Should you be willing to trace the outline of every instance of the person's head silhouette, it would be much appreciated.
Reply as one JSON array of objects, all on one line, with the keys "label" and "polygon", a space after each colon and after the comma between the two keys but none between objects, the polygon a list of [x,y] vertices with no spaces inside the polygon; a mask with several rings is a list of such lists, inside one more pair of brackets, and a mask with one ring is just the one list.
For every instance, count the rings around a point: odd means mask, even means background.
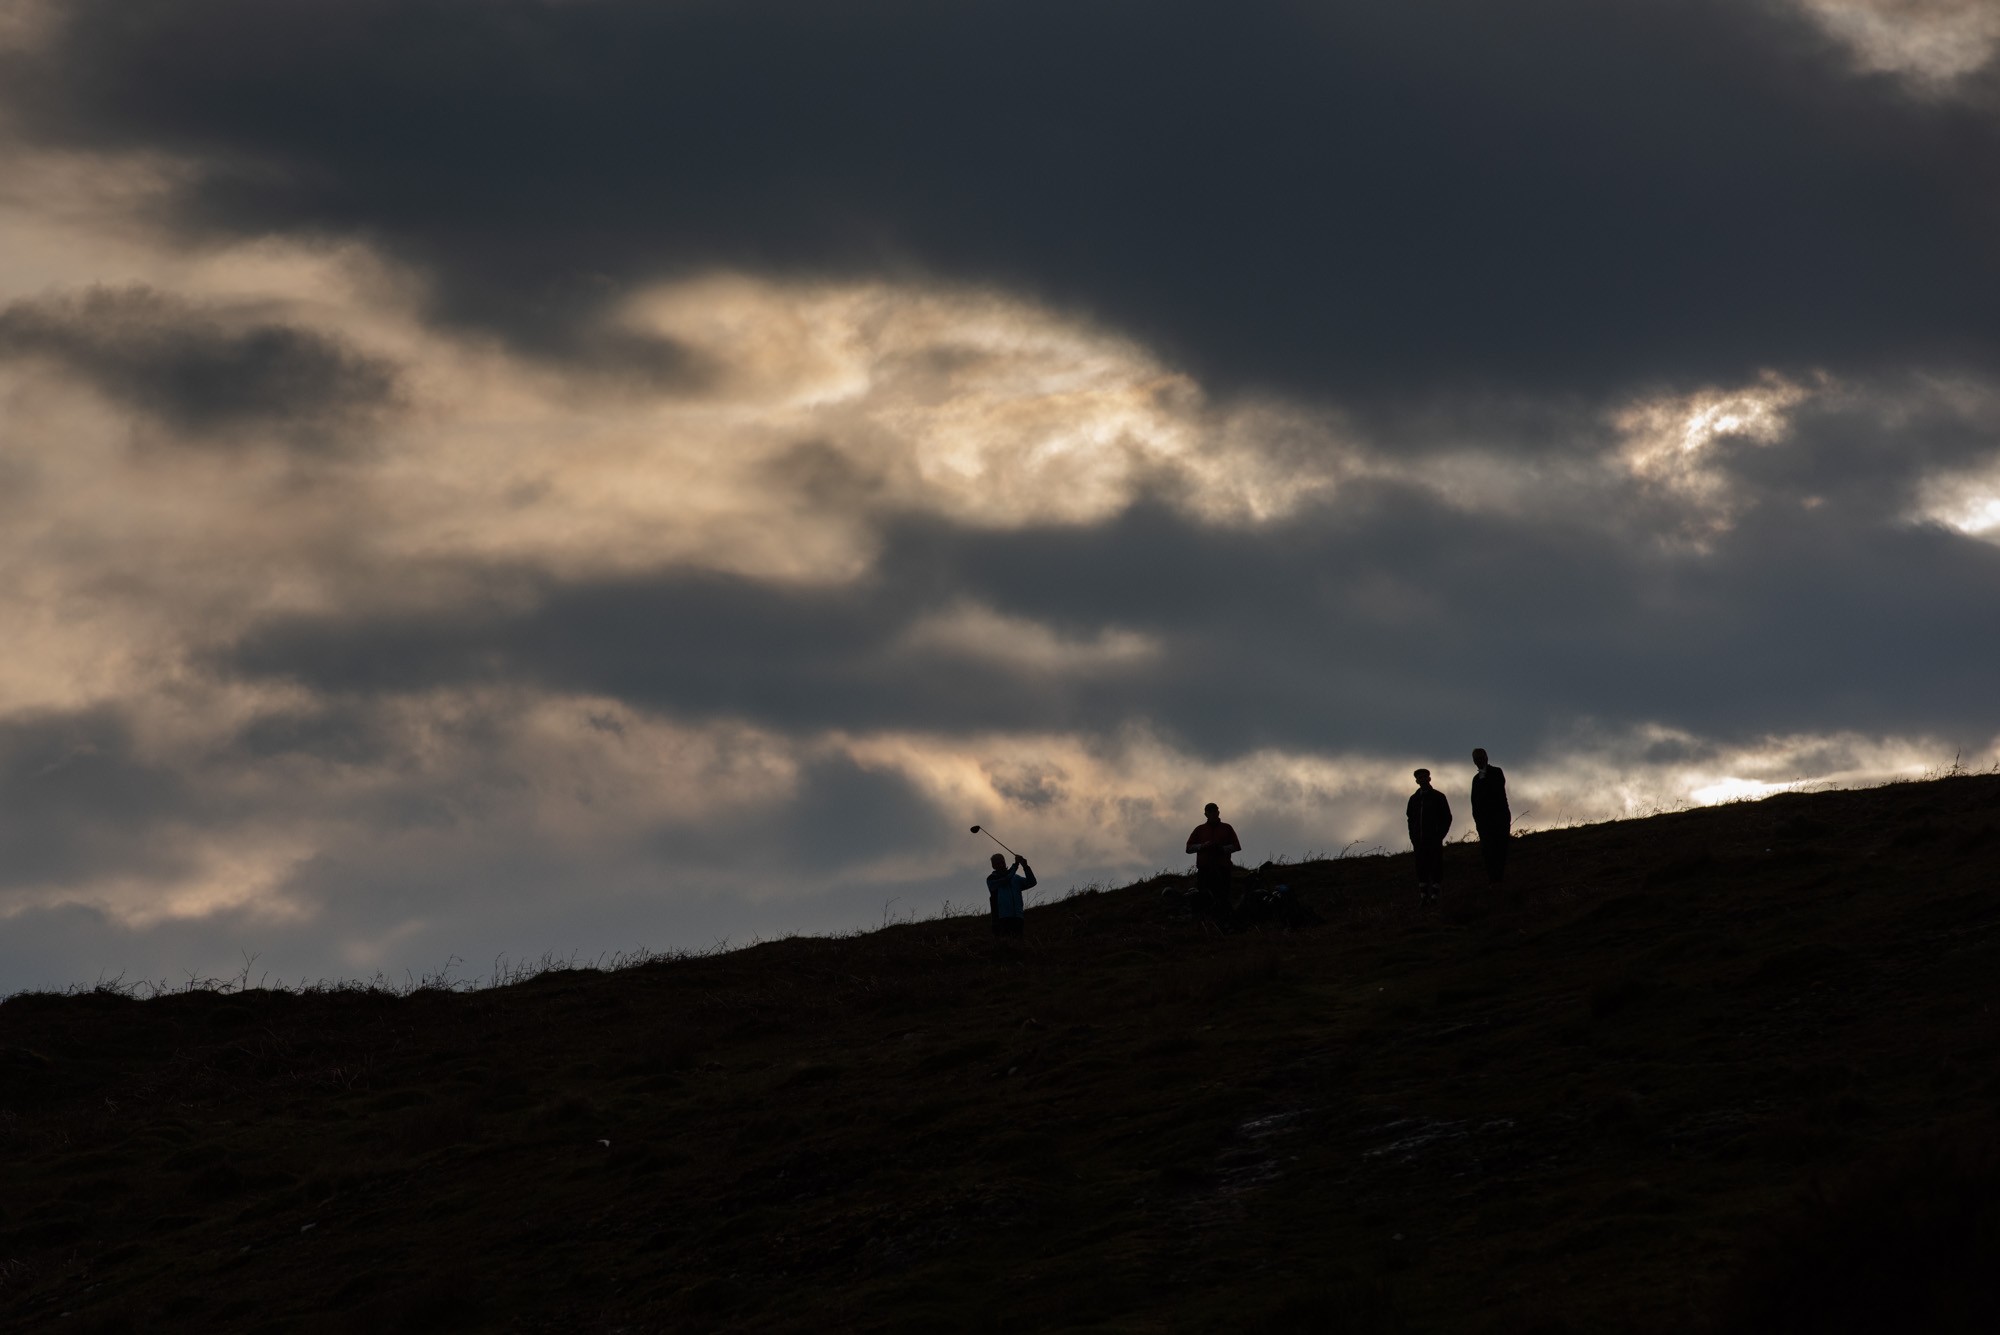
[{"label": "person's head silhouette", "polygon": [[996,853],[991,856],[990,862],[993,868],[996,872],[1006,870],[1006,864],[1005,856],[1000,853]]},{"label": "person's head silhouette", "polygon": [[1471,756],[1477,767],[1484,768],[1489,764],[1488,754],[1484,748],[1476,748],[1472,751]]},{"label": "person's head silhouette", "polygon": [[1430,771],[1426,768],[1418,768],[1413,773],[1416,780],[1420,787],[1427,787],[1430,785],[1431,775]]}]

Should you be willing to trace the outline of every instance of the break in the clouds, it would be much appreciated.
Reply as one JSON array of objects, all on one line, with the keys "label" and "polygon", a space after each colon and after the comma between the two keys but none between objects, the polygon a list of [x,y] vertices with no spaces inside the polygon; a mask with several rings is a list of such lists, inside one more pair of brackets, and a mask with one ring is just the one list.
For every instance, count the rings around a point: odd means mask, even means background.
[{"label": "break in the clouds", "polygon": [[1000,827],[1056,887],[1173,866],[1203,800],[1219,800],[1256,857],[1392,845],[1408,769],[1493,750],[1530,826],[1993,760],[2000,722],[1988,671],[2000,643],[2000,73],[1990,7],[1941,1],[1357,5],[425,3],[18,0],[0,11],[0,725],[0,987],[229,969],[246,951],[279,976],[348,974],[852,925],[978,898],[972,820]]}]

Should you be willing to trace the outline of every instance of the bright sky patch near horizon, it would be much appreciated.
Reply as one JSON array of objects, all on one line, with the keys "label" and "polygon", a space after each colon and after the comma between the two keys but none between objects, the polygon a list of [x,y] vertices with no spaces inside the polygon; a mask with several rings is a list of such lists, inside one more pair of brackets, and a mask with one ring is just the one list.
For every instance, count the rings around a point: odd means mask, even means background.
[{"label": "bright sky patch near horizon", "polygon": [[1401,801],[1420,763],[1459,801],[1475,744],[1506,766],[1521,823],[1535,827],[2000,761],[2000,321],[2000,9],[1970,0],[1574,1],[1520,13],[1470,0],[1314,10],[1259,2],[1164,14],[1142,4],[700,5],[413,0],[12,0],[0,5],[0,822],[0,989],[257,970],[282,979],[485,970],[493,961],[848,927],[979,898],[978,821],[1033,857],[1050,890],[1181,866],[1184,834],[1216,800],[1254,858],[1400,846]]}]

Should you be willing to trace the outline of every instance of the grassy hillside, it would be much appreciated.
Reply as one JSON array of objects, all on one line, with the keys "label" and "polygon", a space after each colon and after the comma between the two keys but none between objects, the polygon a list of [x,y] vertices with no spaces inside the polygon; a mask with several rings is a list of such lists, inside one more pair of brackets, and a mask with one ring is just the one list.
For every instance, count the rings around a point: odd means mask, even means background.
[{"label": "grassy hillside", "polygon": [[1509,897],[1486,893],[1470,846],[1450,850],[1444,911],[1416,910],[1407,854],[1288,867],[1323,926],[1224,935],[1168,910],[1159,880],[1031,910],[1024,950],[995,944],[979,919],[945,920],[602,973],[569,970],[489,992],[17,996],[0,1006],[0,1329],[77,1331],[1324,1330],[1996,1329],[1996,1184],[1987,1138],[2000,1094],[2000,777],[1972,777],[1759,802],[1529,836],[1518,842]]}]

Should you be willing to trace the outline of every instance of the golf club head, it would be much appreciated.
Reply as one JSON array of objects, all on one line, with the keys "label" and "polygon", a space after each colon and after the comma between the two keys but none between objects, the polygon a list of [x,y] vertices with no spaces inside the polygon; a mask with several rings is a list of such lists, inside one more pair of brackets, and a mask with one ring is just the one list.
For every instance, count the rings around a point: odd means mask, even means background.
[{"label": "golf club head", "polygon": [[970,832],[975,834],[982,832],[982,827],[978,825],[974,825],[970,827]]}]

